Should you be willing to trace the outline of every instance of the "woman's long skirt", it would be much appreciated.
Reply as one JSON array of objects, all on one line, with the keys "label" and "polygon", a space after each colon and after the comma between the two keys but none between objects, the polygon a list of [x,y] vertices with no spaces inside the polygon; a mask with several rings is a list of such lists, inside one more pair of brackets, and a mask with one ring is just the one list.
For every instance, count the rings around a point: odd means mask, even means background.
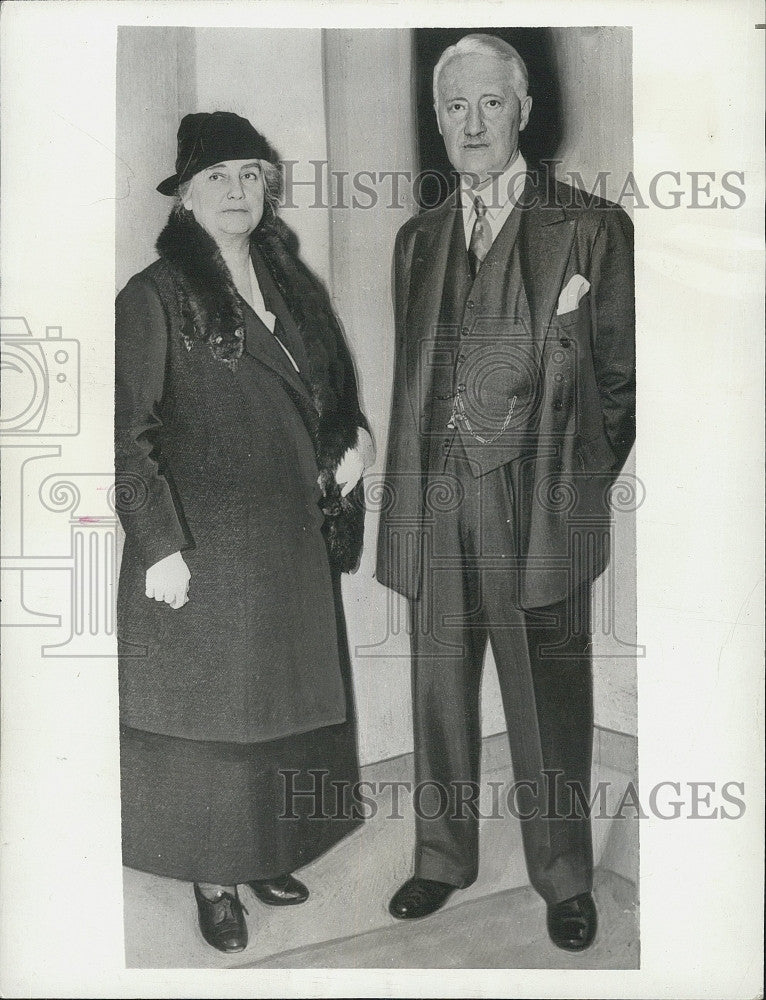
[{"label": "woman's long skirt", "polygon": [[191,881],[228,885],[289,874],[312,861],[353,831],[361,821],[353,810],[353,785],[359,780],[354,706],[351,688],[347,640],[340,601],[339,582],[335,577],[341,664],[347,703],[346,722],[267,742],[244,744],[185,740],[123,727],[120,731],[123,857],[124,865],[146,872]]}]

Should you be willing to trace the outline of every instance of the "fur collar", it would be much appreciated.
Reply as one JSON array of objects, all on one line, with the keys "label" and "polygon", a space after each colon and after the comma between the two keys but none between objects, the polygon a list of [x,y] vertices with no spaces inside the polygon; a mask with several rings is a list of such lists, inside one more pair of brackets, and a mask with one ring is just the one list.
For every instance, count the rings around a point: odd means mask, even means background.
[{"label": "fur collar", "polygon": [[167,224],[157,240],[156,248],[159,255],[172,266],[178,285],[178,298],[183,323],[181,333],[188,347],[196,340],[207,344],[216,360],[226,363],[234,369],[244,349],[244,321],[240,304],[228,269],[214,240],[185,209],[178,207],[173,209]]},{"label": "fur collar", "polygon": [[[314,406],[299,406],[314,440],[323,496],[322,507],[326,515],[326,536],[337,565],[346,570],[357,564],[361,549],[364,511],[361,482],[351,496],[342,499],[333,474],[346,450],[357,442],[358,426],[368,427],[360,411],[353,365],[337,320],[324,290],[296,254],[294,234],[271,213],[251,236],[251,245],[258,249],[298,329],[310,361],[305,376]],[[195,341],[207,344],[214,358],[235,372],[244,349],[244,319],[241,302],[216,242],[187,210],[175,207],[156,244],[159,255],[170,267],[174,275],[181,321],[181,334],[188,347]]]}]

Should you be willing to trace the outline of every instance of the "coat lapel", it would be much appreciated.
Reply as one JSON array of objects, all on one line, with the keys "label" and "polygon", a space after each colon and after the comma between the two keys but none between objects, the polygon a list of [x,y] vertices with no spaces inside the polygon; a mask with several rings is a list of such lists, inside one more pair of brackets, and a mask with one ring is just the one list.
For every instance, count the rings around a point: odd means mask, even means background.
[{"label": "coat lapel", "polygon": [[447,201],[436,217],[432,217],[432,229],[419,231],[416,236],[411,267],[411,298],[407,318],[408,337],[406,342],[407,358],[406,370],[410,401],[416,421],[420,423],[429,397],[433,364],[422,364],[424,353],[434,345],[440,313],[444,282],[455,217],[460,208],[458,197],[453,195]]},{"label": "coat lapel", "polygon": [[295,390],[305,397],[309,398],[310,394],[306,384],[295,370],[274,336],[248,304],[243,300],[243,311],[247,328],[246,339],[246,352],[256,360],[276,373]]},{"label": "coat lapel", "polygon": [[286,303],[260,253],[254,245],[251,250],[251,255],[255,272],[260,286],[266,308],[276,316],[282,329],[283,336],[279,336],[295,359],[302,373],[307,373],[309,366],[309,362],[304,343],[296,323],[289,310]]},{"label": "coat lapel", "polygon": [[311,395],[306,375],[309,364],[302,338],[285,302],[259,252],[254,246],[251,253],[254,268],[266,308],[277,317],[278,325],[275,331],[293,356],[300,369],[300,373],[296,372],[289,359],[275,337],[245,302],[250,320],[256,317],[258,330],[254,332],[255,323],[250,322],[246,347],[249,353],[275,371],[294,388],[307,396]]},{"label": "coat lapel", "polygon": [[523,202],[531,207],[523,208],[520,223],[520,255],[524,285],[529,303],[534,337],[544,344],[562,287],[575,233],[575,221],[569,218],[561,206],[548,201],[545,194],[528,182]]}]

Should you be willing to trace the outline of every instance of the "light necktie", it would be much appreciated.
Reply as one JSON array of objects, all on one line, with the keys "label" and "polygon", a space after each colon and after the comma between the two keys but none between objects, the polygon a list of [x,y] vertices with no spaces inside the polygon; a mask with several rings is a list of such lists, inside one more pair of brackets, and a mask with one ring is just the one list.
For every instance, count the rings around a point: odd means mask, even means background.
[{"label": "light necktie", "polygon": [[472,278],[475,278],[478,271],[492,245],[492,233],[489,221],[486,217],[486,207],[481,197],[477,195],[474,199],[474,206],[476,218],[471,235],[469,246],[469,261]]}]

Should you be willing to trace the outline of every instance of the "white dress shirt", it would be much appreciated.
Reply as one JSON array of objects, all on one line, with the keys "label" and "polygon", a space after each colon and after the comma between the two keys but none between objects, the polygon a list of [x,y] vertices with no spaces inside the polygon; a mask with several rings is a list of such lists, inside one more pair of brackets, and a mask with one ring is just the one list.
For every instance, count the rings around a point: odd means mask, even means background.
[{"label": "white dress shirt", "polygon": [[466,178],[461,178],[461,198],[463,209],[463,220],[465,233],[466,249],[470,244],[471,236],[476,219],[474,201],[475,195],[480,195],[486,206],[485,220],[489,223],[493,242],[507,220],[513,208],[521,198],[526,181],[527,163],[518,150],[516,155],[504,172],[480,190],[472,189]]}]

